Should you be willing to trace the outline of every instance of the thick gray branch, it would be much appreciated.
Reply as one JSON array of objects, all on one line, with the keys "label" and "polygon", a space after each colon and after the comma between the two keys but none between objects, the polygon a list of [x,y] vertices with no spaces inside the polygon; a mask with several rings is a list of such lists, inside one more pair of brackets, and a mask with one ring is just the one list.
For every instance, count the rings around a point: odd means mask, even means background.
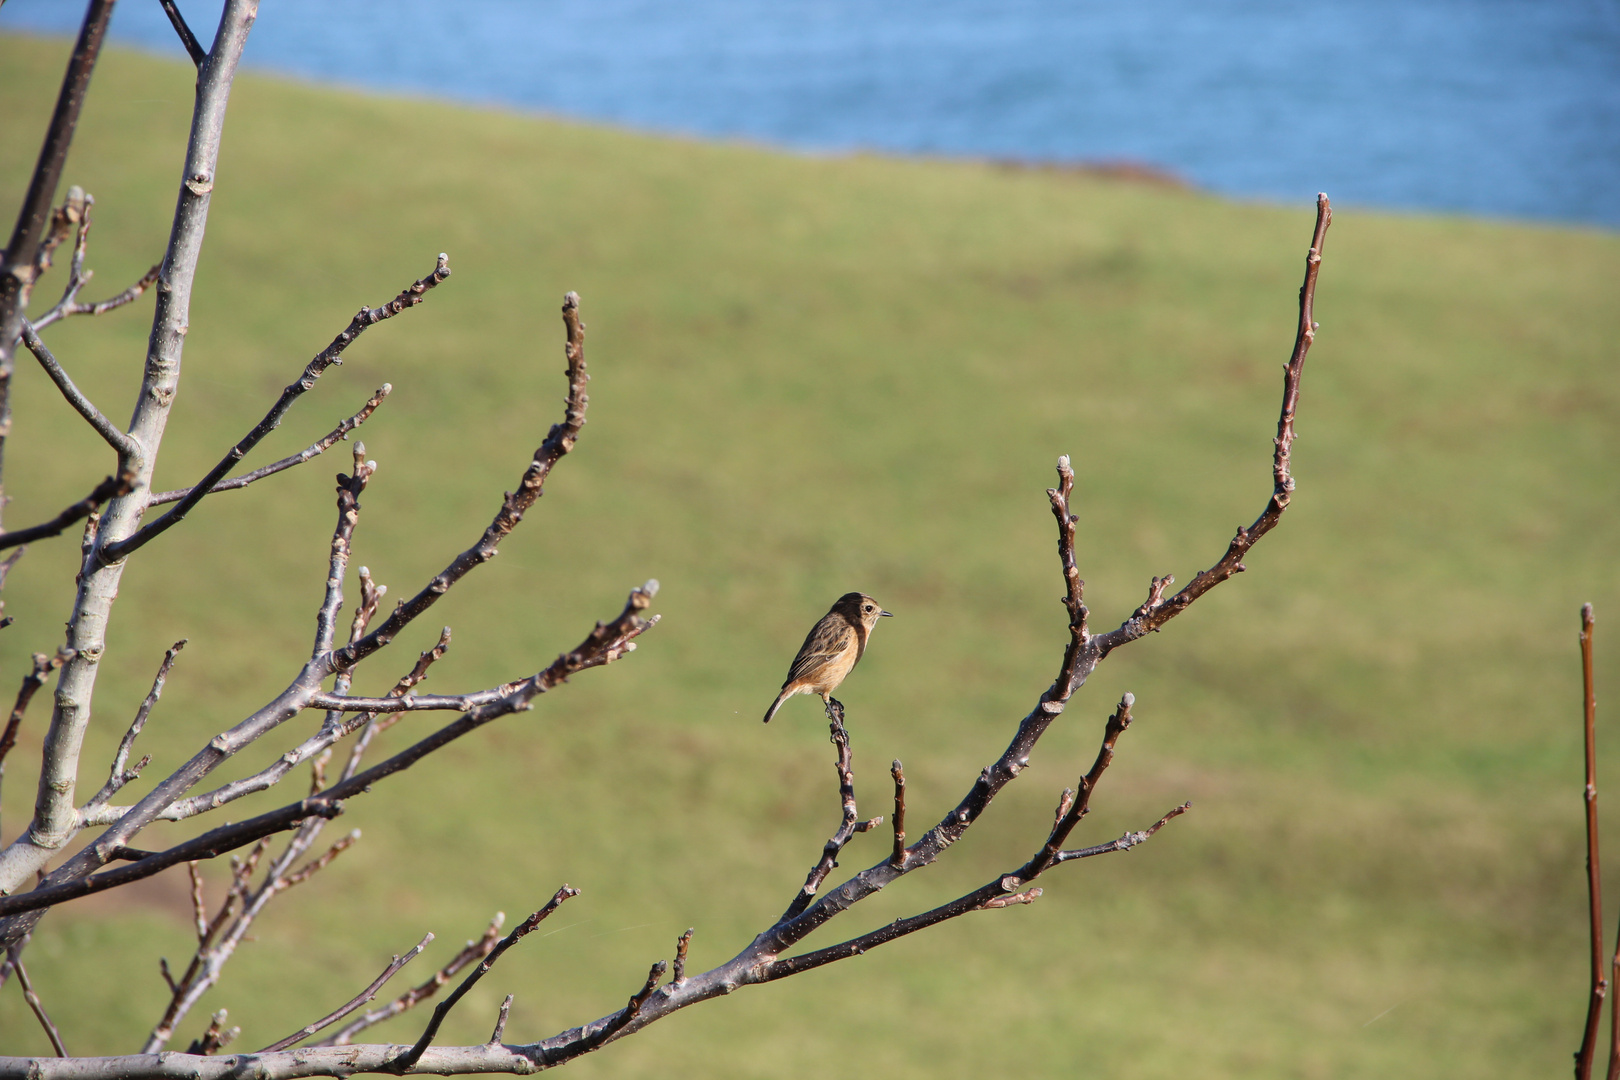
[{"label": "thick gray branch", "polygon": [[[227,0],[212,51],[199,76],[191,133],[169,241],[157,287],[157,301],[142,382],[128,434],[144,453],[130,492],[111,500],[99,527],[100,543],[116,543],[137,530],[161,440],[177,389],[191,294],[203,242],[228,98],[237,65],[257,10],[256,0]],[[81,578],[69,622],[67,644],[76,654],[62,669],[56,692],[56,705],[45,741],[33,826],[0,853],[0,893],[15,893],[68,844],[79,825],[74,800],[81,747],[90,716],[94,684],[105,645],[106,628],[123,569],[122,563],[100,564],[93,550]],[[32,927],[37,915],[0,923],[0,944],[9,947]]]}]

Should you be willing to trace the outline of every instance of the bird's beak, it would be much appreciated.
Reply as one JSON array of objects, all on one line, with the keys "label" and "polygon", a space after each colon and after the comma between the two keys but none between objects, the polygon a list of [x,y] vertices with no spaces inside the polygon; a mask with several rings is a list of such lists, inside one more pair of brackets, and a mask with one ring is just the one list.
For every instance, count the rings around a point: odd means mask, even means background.
[{"label": "bird's beak", "polygon": [[891,617],[895,614],[886,610],[879,610],[880,617]]}]

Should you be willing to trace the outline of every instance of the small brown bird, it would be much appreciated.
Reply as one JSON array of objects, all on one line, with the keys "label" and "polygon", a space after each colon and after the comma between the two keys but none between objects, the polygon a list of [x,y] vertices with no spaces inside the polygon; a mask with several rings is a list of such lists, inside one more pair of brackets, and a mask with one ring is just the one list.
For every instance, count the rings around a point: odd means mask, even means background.
[{"label": "small brown bird", "polygon": [[825,616],[817,622],[805,640],[793,662],[780,692],[763,719],[767,724],[788,697],[803,693],[815,693],[827,702],[831,694],[850,673],[863,654],[869,635],[880,617],[893,616],[870,597],[858,592],[850,592],[840,597]]}]

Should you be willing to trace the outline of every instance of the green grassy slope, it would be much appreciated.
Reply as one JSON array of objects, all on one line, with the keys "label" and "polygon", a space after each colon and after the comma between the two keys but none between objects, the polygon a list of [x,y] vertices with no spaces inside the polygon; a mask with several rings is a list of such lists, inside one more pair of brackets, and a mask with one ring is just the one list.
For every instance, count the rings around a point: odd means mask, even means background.
[{"label": "green grassy slope", "polygon": [[[1117,625],[1159,572],[1190,579],[1264,503],[1277,398],[1313,210],[967,163],[800,157],[737,145],[704,145],[442,105],[362,97],[247,75],[237,86],[160,486],[188,484],[361,305],[382,302],[448,250],[456,275],[422,307],[367,333],[254,460],[300,449],[387,380],[397,389],[362,434],[380,468],[365,499],[355,559],[404,596],[476,536],[561,408],[561,292],[583,294],[594,382],[585,436],[502,556],[454,591],[361,688],[380,689],[448,622],[457,641],[428,686],[445,693],[532,672],[656,575],[664,621],[629,660],[576,682],[356,802],[338,825],[366,835],[333,869],[276,904],[210,998],[260,1047],[344,999],[429,928],[440,937],[420,966],[442,961],[496,909],[524,914],[567,880],[585,891],[467,999],[444,1038],[482,1041],[502,993],[517,993],[508,1038],[536,1038],[615,1009],[688,925],[697,966],[726,959],[783,907],[837,819],[829,751],[815,702],[796,699],[768,729],[758,722],[806,628],[840,591],[862,588],[895,611],[846,689],[865,812],[887,812],[887,761],[907,762],[914,833],[955,802],[1054,673],[1065,637],[1046,488],[1059,453],[1075,455],[1082,564],[1096,626]],[[1089,764],[1104,715],[1127,688],[1139,715],[1079,837],[1109,839],[1189,797],[1196,810],[1139,851],[1055,871],[1037,905],[963,919],[842,965],[694,1009],[569,1068],[580,1076],[871,1076],[1517,1077],[1563,1071],[1584,1009],[1576,607],[1619,613],[1620,393],[1614,369],[1620,239],[1605,233],[1339,210],[1327,246],[1295,455],[1296,505],[1238,578],[1098,671],[1014,787],[945,863],[878,898],[849,932],[929,906],[1016,864],[1042,839],[1056,793]],[[86,783],[92,786],[169,641],[191,639],[142,743],[156,776],[284,685],[311,635],[344,447],[312,466],[206,504],[127,572],[98,692]],[[189,114],[189,70],[116,51],[103,60],[66,177],[97,196],[91,295],[114,292],[161,253]],[[128,1050],[162,1009],[156,955],[190,955],[183,876],[53,914],[29,954],[39,988],[78,1052]],[[106,456],[37,370],[19,362],[5,521],[16,527],[55,512],[107,472]],[[62,67],[62,43],[0,39],[0,205],[15,206]],[[36,545],[7,583],[0,679],[60,640],[76,540]],[[51,331],[56,352],[107,411],[126,414],[151,309],[140,309]],[[7,769],[5,838],[29,815],[43,696]],[[0,1052],[46,1051],[15,990],[0,995]],[[852,844],[846,870],[882,857],[882,834]],[[414,1038],[419,1016],[376,1037]]]}]

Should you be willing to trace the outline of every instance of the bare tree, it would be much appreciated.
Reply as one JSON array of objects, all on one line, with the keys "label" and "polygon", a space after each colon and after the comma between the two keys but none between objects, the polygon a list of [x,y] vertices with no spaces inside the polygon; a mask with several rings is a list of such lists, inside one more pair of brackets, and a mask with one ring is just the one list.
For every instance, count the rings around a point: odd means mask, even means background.
[{"label": "bare tree", "polygon": [[[301,453],[231,478],[230,474],[362,332],[421,303],[450,276],[448,257],[379,308],[366,307],[290,382],[259,423],[188,489],[153,493],[150,481],[180,379],[184,334],[232,80],[257,9],[254,0],[227,0],[211,45],[204,50],[171,0],[163,4],[199,71],[192,127],[167,252],[151,273],[105,302],[80,302],[94,199],[75,187],[52,209],[78,113],[110,15],[112,0],[91,0],[41,155],[0,270],[0,451],[9,428],[8,395],[16,348],[22,344],[114,455],[113,473],[49,521],[1,533],[0,584],[27,542],[47,539],[83,521],[82,557],[66,640],[53,656],[35,656],[0,742],[2,763],[33,694],[54,674],[57,681],[32,820],[0,852],[0,983],[14,975],[60,1058],[0,1058],[0,1075],[43,1077],[285,1077],[373,1072],[533,1072],[586,1054],[692,1004],[860,955],[875,947],[964,914],[1034,902],[1042,875],[1063,863],[1131,849],[1190,808],[1179,804],[1146,828],[1091,846],[1067,847],[1133,717],[1134,698],[1126,693],[1106,721],[1096,759],[1059,798],[1050,831],[1005,872],[948,903],[830,946],[795,953],[803,939],[888,886],[942,858],[1029,763],[1032,750],[1096,667],[1118,649],[1159,629],[1208,591],[1242,570],[1246,552],[1277,524],[1293,497],[1290,453],[1304,360],[1314,338],[1313,298],[1330,208],[1320,196],[1275,440],[1271,494],[1254,524],[1238,530],[1219,559],[1175,593],[1171,576],[1153,578],[1145,601],[1113,630],[1092,632],[1076,555],[1070,460],[1058,458],[1058,484],[1045,493],[1055,520],[1068,629],[1054,678],[1013,728],[1009,743],[941,820],[907,843],[904,766],[893,762],[893,846],[885,858],[830,889],[824,888],[847,842],[884,821],[860,816],[843,705],[828,704],[841,821],[783,911],[730,960],[704,973],[687,974],[688,930],[614,1013],[536,1041],[504,1042],[509,996],[486,1044],[450,1047],[432,1045],[444,1017],[494,963],[578,890],[566,885],[503,938],[499,919],[428,980],[374,1008],[366,1008],[432,937],[395,959],[347,1004],[251,1054],[220,1055],[234,1033],[222,1011],[183,1053],[166,1049],[178,1025],[216,981],[255,919],[273,899],[327,867],[356,840],[352,833],[317,851],[323,830],[347,802],[478,727],[524,709],[577,673],[622,659],[658,618],[645,614],[658,590],[655,580],[634,588],[620,611],[543,669],[488,688],[452,695],[417,694],[414,689],[450,645],[448,629],[381,698],[349,693],[356,668],[375,659],[455,585],[489,559],[540,497],[552,469],[576,446],[588,406],[584,332],[577,295],[563,298],[566,407],[482,533],[410,597],[379,617],[385,588],[358,570],[358,598],[343,634],[340,619],[361,498],[376,468],[356,443],[349,472],[340,474],[325,589],[309,654],[289,661],[287,686],[126,806],[115,798],[139,780],[149,760],[129,760],[184,641],[171,647],[96,793],[80,798],[81,754],[106,631],[124,566],[209,495],[249,485],[318,457],[370,418],[390,392],[385,384],[348,419]],[[184,971],[161,970],[171,996],[140,1053],[125,1057],[73,1058],[29,979],[23,957],[33,928],[53,905],[143,879],[182,862],[190,866],[197,947]],[[65,317],[102,314],[150,290],[157,296],[144,373],[127,431],[112,423],[77,387],[39,333]],[[154,852],[135,846],[148,824],[199,817],[280,784],[304,764],[311,770],[308,792],[277,809]],[[307,738],[241,779],[208,788],[214,769],[310,711],[317,715]],[[353,1043],[364,1029],[427,1000],[469,966],[471,970],[437,1008],[414,1046]],[[374,737],[409,711],[453,714],[438,730],[375,765],[362,761]],[[72,251],[65,290],[57,304],[30,319],[32,292],[69,239]],[[205,905],[197,863],[233,852],[230,886],[217,910]],[[80,850],[50,870],[85,830],[100,830]]]}]

